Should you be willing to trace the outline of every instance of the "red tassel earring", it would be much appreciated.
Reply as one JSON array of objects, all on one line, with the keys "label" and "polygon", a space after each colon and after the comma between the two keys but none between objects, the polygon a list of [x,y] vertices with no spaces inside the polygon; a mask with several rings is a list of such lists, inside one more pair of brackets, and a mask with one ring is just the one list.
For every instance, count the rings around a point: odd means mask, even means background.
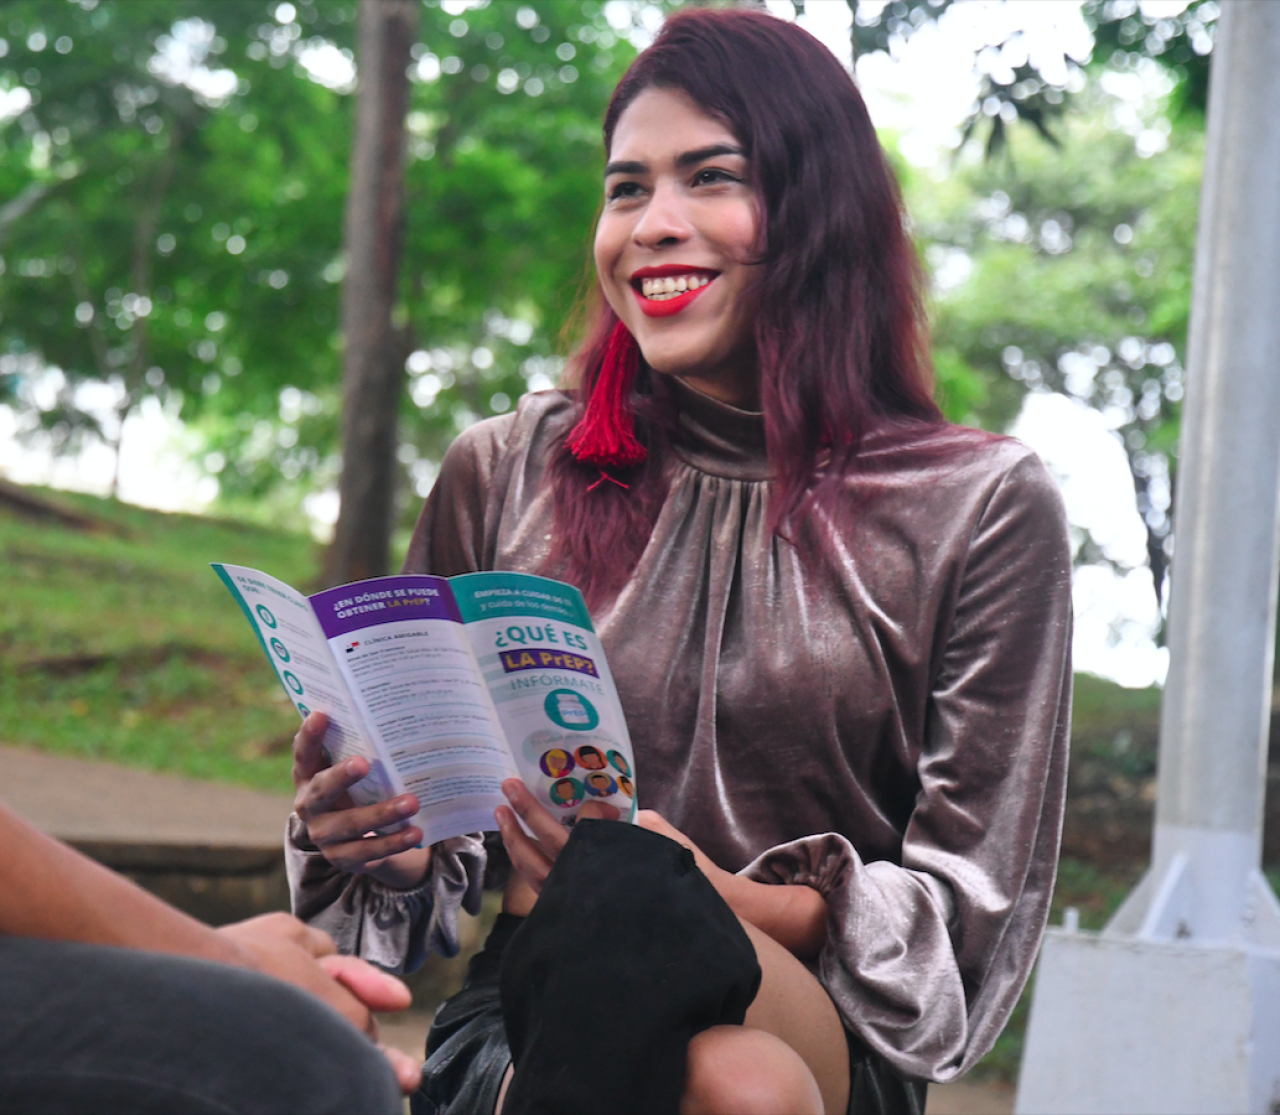
[{"label": "red tassel earring", "polygon": [[639,349],[634,337],[622,322],[618,322],[609,338],[584,414],[569,435],[566,444],[577,460],[601,468],[630,468],[642,463],[647,458],[647,451],[636,439],[634,431],[634,415],[629,396],[639,367]]}]

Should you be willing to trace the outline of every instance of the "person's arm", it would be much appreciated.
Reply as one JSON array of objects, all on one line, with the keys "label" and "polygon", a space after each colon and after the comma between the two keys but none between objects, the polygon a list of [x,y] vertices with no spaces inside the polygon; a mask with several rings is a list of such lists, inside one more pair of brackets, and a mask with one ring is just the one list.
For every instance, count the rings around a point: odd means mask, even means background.
[{"label": "person's arm", "polygon": [[1041,463],[1028,452],[1012,460],[984,492],[955,573],[954,604],[941,615],[917,766],[920,787],[903,830],[900,858],[872,861],[839,832],[815,833],[765,851],[741,873],[764,884],[807,884],[821,893],[828,908],[827,938],[815,967],[848,1027],[902,1074],[946,1082],[965,1072],[988,1050],[1007,1020],[1035,960],[1053,888],[1065,792],[1071,693],[1071,560],[1065,517],[1057,487]]},{"label": "person's arm", "polygon": [[[0,935],[92,944],[167,953],[248,968],[292,984],[316,996],[371,1036],[377,1033],[371,1011],[403,1010],[411,1000],[402,983],[351,957],[336,957],[331,939],[286,914],[270,914],[216,930],[179,911],[119,875],[33,828],[0,804]],[[416,1087],[417,1065],[401,1053],[386,1051],[403,1089]]]},{"label": "person's arm", "polygon": [[56,840],[36,830],[0,804],[0,922],[0,934],[159,951],[233,964],[244,964],[243,950],[233,937],[215,931]]},{"label": "person's arm", "polygon": [[809,885],[763,883],[722,869],[712,862],[693,842],[654,811],[640,810],[637,816],[637,824],[664,835],[691,850],[699,867],[726,903],[740,919],[753,925],[802,960],[811,960],[819,954],[827,938],[828,906],[820,892]]},{"label": "person's arm", "polygon": [[[636,822],[691,849],[699,867],[736,915],[764,932],[801,959],[810,959],[817,955],[826,939],[827,906],[821,894],[811,887],[764,884],[719,868],[690,840],[654,811],[640,810]],[[549,871],[568,838],[568,830],[540,804],[519,779],[509,779],[502,786],[511,804],[496,811],[496,820],[516,872],[504,900],[504,911],[519,915],[528,914]],[[578,816],[617,820],[617,809],[598,802],[588,802]],[[515,822],[516,814],[527,825],[528,833]]]}]

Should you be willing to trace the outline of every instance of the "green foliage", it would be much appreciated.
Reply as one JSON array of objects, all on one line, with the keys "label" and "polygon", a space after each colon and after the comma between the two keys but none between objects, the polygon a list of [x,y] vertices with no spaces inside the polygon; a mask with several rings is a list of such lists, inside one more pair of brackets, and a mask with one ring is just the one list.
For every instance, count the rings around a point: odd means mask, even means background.
[{"label": "green foliage", "polygon": [[[68,449],[89,436],[115,441],[120,423],[147,395],[170,401],[205,439],[205,465],[219,476],[229,505],[245,508],[253,500],[276,518],[312,486],[326,487],[336,474],[341,345],[338,307],[353,98],[349,87],[316,81],[305,66],[353,45],[353,0],[182,0],[145,4],[120,0],[13,0],[0,15],[0,90],[28,89],[33,103],[0,126],[0,196],[16,200],[0,209],[0,389]],[[409,116],[408,221],[401,302],[394,313],[415,378],[405,404],[405,461],[418,492],[425,490],[444,445],[471,419],[507,409],[529,383],[558,373],[558,336],[580,285],[601,170],[599,123],[611,88],[635,51],[590,0],[531,0],[526,4],[496,3],[453,16],[433,2],[423,8]],[[111,382],[114,414],[103,422],[77,389],[88,382]],[[35,387],[47,363],[63,371],[57,398]]]},{"label": "green foliage", "polygon": [[219,559],[261,567],[302,586],[314,576],[317,555],[306,537],[194,516],[160,514],[86,496],[61,495],[59,499],[98,519],[100,529],[84,531],[27,521],[0,509],[0,590],[7,604],[0,619],[0,736],[6,743],[284,791],[290,784],[288,742],[297,724],[239,610],[207,563]]},{"label": "green foliage", "polygon": [[[173,400],[189,420],[204,414],[224,383],[236,409],[272,409],[282,383],[317,387],[333,378],[334,287],[322,274],[338,250],[346,157],[346,99],[307,79],[289,56],[268,50],[262,40],[280,32],[263,0],[178,0],[163,4],[21,0],[6,6],[0,31],[9,36],[0,85],[30,90],[31,106],[0,129],[0,174],[10,195],[26,201],[21,217],[0,225],[6,267],[0,286],[0,372],[38,420],[62,442],[93,435],[115,440],[119,424],[146,395]],[[302,3],[300,19],[342,39],[350,5]],[[95,421],[76,388],[91,380],[114,384],[114,422]],[[30,389],[46,363],[61,369],[64,383],[55,401],[33,399]],[[193,64],[213,87],[190,76]]]},{"label": "green foliage", "polygon": [[[1026,390],[1060,390],[1102,413],[1125,445],[1134,474],[1139,506],[1148,526],[1153,572],[1159,587],[1165,562],[1188,317],[1203,139],[1195,128],[1179,128],[1166,150],[1139,155],[1133,137],[1116,127],[1114,102],[1096,89],[1062,125],[1060,146],[1052,149],[1025,132],[1011,136],[1006,157],[997,160],[963,159],[944,182],[915,175],[908,190],[909,204],[936,275],[945,276],[959,262],[968,273],[935,297],[935,340],[944,390],[949,368],[969,369],[981,377],[984,389],[973,393],[969,405],[986,426],[1002,429],[1016,414]],[[1086,543],[1082,558],[1104,560],[1097,548]]]},{"label": "green foliage", "polygon": [[[985,45],[973,59],[980,78],[979,90],[962,133],[964,143],[986,132],[985,153],[988,159],[1004,150],[1017,122],[1055,147],[1059,144],[1058,124],[1075,106],[1084,70],[1096,75],[1107,67],[1127,68],[1143,61],[1155,61],[1173,81],[1171,103],[1176,117],[1202,123],[1206,106],[1211,54],[1220,6],[1218,0],[1191,0],[1178,14],[1166,14],[1139,4],[1138,0],[1083,0],[1081,14],[1094,39],[1093,49],[1081,65],[1067,61],[1068,83],[1064,86],[1058,73],[1049,78],[1033,64],[1022,30],[1013,29],[1002,40]],[[894,0],[879,4],[847,0],[854,14],[851,38],[855,56],[877,51],[891,53],[923,26],[938,21],[956,0]],[[792,0],[797,13],[804,10],[804,0]]]}]

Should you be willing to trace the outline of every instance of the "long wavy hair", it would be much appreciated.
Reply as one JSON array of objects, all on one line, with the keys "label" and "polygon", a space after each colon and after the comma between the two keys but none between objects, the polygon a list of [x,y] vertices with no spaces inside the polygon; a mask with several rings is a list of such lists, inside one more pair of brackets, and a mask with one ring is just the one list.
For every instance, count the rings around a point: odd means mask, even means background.
[{"label": "long wavy hair", "polygon": [[[729,9],[688,9],[670,16],[652,45],[637,57],[613,93],[602,128],[607,153],[622,112],[647,88],[681,90],[708,114],[725,123],[745,149],[760,202],[760,275],[750,294],[756,305],[754,332],[770,469],[770,527],[810,557],[822,536],[799,526],[810,510],[826,523],[843,522],[835,502],[842,479],[855,469],[866,431],[885,422],[940,423],[943,417],[933,399],[922,269],[907,232],[901,195],[860,95],[850,76],[827,49],[800,27],[762,13]],[[550,473],[556,521],[547,569],[579,585],[593,608],[613,598],[637,565],[665,496],[666,433],[674,419],[657,376],[642,363],[636,391],[637,435],[649,458],[635,469],[608,474],[579,462],[562,446],[553,459]],[[595,288],[586,332],[565,377],[581,409],[591,397],[611,333],[618,320]]]}]

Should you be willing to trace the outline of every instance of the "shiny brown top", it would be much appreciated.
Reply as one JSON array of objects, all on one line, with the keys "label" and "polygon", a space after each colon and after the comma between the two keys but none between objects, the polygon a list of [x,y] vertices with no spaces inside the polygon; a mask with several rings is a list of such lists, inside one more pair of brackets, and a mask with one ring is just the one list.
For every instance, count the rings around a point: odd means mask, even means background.
[{"label": "shiny brown top", "polygon": [[[810,884],[826,896],[830,912],[828,942],[814,968],[849,1027],[905,1074],[947,1080],[964,1071],[989,1049],[1023,987],[1045,924],[1054,878],[1064,796],[1070,700],[1071,593],[1069,543],[1058,490],[1037,457],[1018,442],[951,428],[871,433],[858,472],[845,480],[852,522],[829,559],[808,564],[767,528],[767,466],[762,419],[676,386],[680,417],[668,496],[638,567],[616,602],[595,617],[633,736],[640,803],[662,813],[724,867],[770,882]],[[548,548],[552,517],[545,463],[574,416],[565,396],[551,391],[526,397],[515,414],[472,426],[451,448],[415,531],[405,569],[447,575],[488,568],[539,571]],[[436,855],[439,878],[410,895],[391,896],[367,881],[333,880],[312,855],[309,905],[305,870],[293,864],[306,912],[331,914],[341,892],[347,937],[363,903],[361,941],[370,956],[393,922],[403,952],[428,937],[449,948],[457,904],[474,897],[486,855],[478,840],[463,838]]]}]

